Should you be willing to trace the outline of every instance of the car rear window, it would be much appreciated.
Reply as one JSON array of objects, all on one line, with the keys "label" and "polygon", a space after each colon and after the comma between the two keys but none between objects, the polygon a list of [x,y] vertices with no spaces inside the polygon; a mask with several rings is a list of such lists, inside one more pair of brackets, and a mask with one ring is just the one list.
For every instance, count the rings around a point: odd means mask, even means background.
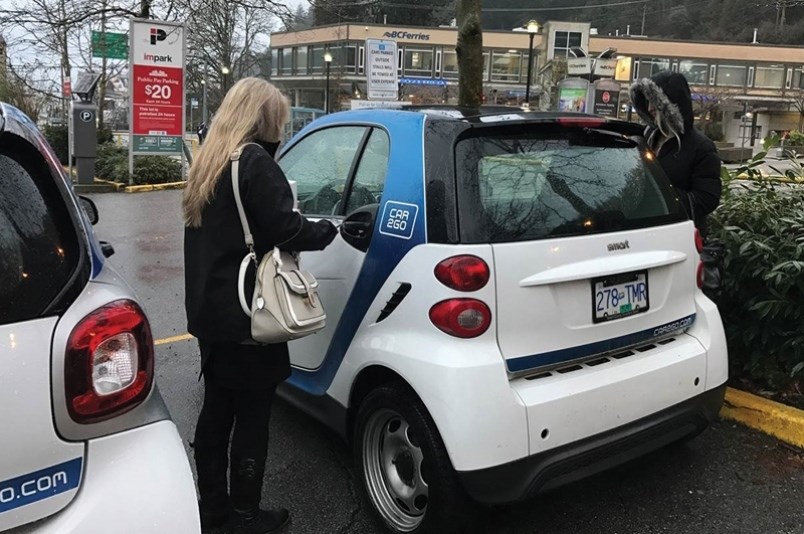
[{"label": "car rear window", "polygon": [[70,281],[79,266],[81,250],[73,221],[44,159],[31,145],[10,134],[0,134],[0,324],[7,324],[36,318],[48,312]]},{"label": "car rear window", "polygon": [[634,141],[622,135],[584,128],[542,124],[528,127],[512,127],[490,131],[482,129],[456,144],[456,167],[461,241],[467,243],[508,242],[628,230],[678,222],[687,218],[669,182],[651,156]]}]

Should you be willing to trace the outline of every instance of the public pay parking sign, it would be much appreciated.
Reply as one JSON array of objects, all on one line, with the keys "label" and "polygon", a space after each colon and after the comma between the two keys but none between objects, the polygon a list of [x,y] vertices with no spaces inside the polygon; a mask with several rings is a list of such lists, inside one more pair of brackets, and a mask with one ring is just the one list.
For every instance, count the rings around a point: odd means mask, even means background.
[{"label": "public pay parking sign", "polygon": [[147,153],[158,152],[165,153],[182,152],[182,135],[184,131],[184,74],[185,38],[183,26],[164,22],[132,19],[131,24],[131,66],[130,70],[132,151],[136,153]]}]

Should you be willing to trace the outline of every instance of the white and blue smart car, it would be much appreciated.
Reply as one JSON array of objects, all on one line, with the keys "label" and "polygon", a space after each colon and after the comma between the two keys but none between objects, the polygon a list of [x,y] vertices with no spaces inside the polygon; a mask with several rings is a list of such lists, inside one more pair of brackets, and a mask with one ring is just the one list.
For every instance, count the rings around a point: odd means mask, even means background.
[{"label": "white and blue smart car", "polygon": [[303,254],[304,267],[317,275],[329,325],[322,333],[291,343],[293,375],[281,393],[352,442],[357,472],[374,512],[389,532],[462,532],[470,503],[513,502],[602,470],[701,432],[720,410],[727,378],[727,349],[717,307],[701,293],[700,240],[669,183],[642,142],[636,125],[584,115],[527,113],[495,109],[473,117],[455,109],[428,110],[378,110],[338,113],[315,121],[286,145],[279,163],[290,180],[297,182],[299,208],[306,216],[327,218],[341,224],[340,236],[326,251]]},{"label": "white and blue smart car", "polygon": [[[104,260],[111,249],[95,240],[90,222],[52,150],[30,119],[13,107],[0,103],[0,531],[56,533],[198,533],[200,529],[193,477],[182,442],[154,383],[154,346],[148,321],[130,288]],[[98,213],[89,199],[81,199],[95,224]]]}]

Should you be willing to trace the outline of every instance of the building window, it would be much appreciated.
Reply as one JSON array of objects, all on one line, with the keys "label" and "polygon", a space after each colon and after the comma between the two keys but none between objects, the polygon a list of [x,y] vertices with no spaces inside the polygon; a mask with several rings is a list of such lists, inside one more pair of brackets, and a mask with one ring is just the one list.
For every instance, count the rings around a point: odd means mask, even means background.
[{"label": "building window", "polygon": [[332,56],[331,69],[338,69],[338,71],[349,74],[353,74],[356,72],[357,64],[357,49],[355,45],[330,46],[328,50]]},{"label": "building window", "polygon": [[719,86],[744,87],[746,83],[747,70],[745,66],[725,65],[718,65],[716,77],[716,84]]},{"label": "building window", "polygon": [[689,60],[683,60],[679,62],[679,71],[687,80],[690,85],[707,85],[709,68],[708,63],[702,63]]},{"label": "building window", "polygon": [[[442,53],[442,77],[449,79],[458,79],[458,65],[456,52],[444,50]],[[490,52],[483,52],[483,58],[484,64],[483,77],[484,81],[488,79],[489,70]],[[536,61],[536,57],[534,57],[534,61]]]},{"label": "building window", "polygon": [[521,53],[514,51],[506,52],[492,52],[492,58],[491,81],[515,82],[519,82],[522,62]]},{"label": "building window", "polygon": [[296,49],[295,72],[298,75],[304,75],[308,74],[308,64],[307,60],[308,52],[307,47],[301,47]]},{"label": "building window", "polygon": [[282,50],[281,73],[284,75],[293,75],[293,56],[294,48],[283,48]]},{"label": "building window", "polygon": [[581,47],[582,43],[583,35],[581,32],[575,32],[557,31],[555,34],[555,42],[553,52],[554,53],[553,57],[564,58],[568,57],[570,48]]},{"label": "building window", "polygon": [[670,70],[670,63],[669,59],[659,58],[640,58],[639,63],[638,76],[637,74],[638,79],[649,78],[663,71]]},{"label": "building window", "polygon": [[274,76],[278,75],[279,61],[279,49],[275,48],[271,50],[271,75]]},{"label": "building window", "polygon": [[763,88],[782,89],[785,82],[785,70],[784,65],[769,65],[767,66],[757,66],[755,70],[754,83],[754,87],[759,88]]},{"label": "building window", "polygon": [[797,89],[804,89],[804,74],[803,76],[804,69],[800,68],[797,68],[793,70],[792,84],[792,88]]},{"label": "building window", "polygon": [[346,72],[352,74],[356,73],[357,65],[357,45],[348,45],[344,47],[344,66]]},{"label": "building window", "polygon": [[310,73],[319,73],[323,72],[324,64],[324,56],[325,50],[323,46],[309,46],[308,49],[308,63],[310,67]]},{"label": "building window", "polygon": [[445,78],[449,78],[454,79],[458,78],[458,69],[457,56],[456,52],[452,51],[444,51],[442,54],[442,76]]},{"label": "building window", "polygon": [[404,55],[404,71],[406,75],[431,77],[433,73],[434,52],[430,50],[406,49]]}]

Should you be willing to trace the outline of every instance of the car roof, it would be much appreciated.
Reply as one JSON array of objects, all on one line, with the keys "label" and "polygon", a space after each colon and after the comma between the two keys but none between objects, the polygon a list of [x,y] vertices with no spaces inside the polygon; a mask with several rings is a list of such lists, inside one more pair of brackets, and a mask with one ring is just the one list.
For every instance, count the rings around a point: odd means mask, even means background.
[{"label": "car roof", "polygon": [[[331,120],[326,122],[346,122],[352,120],[371,120],[389,125],[400,118],[414,114],[425,115],[429,121],[461,123],[478,126],[505,123],[509,124],[560,123],[566,121],[566,125],[588,126],[612,131],[626,135],[639,135],[643,133],[644,126],[636,123],[584,113],[548,111],[536,111],[520,107],[492,105],[472,108],[449,105],[404,105],[399,108],[378,108],[353,110],[330,114]],[[586,122],[601,121],[595,126]]]}]

